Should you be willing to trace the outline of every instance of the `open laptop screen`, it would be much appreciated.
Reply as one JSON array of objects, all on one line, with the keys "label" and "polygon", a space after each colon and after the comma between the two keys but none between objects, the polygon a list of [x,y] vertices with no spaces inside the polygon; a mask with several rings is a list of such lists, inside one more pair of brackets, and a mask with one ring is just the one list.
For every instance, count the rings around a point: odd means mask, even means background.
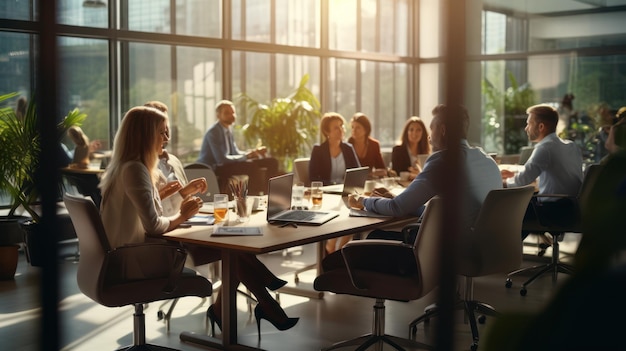
[{"label": "open laptop screen", "polygon": [[290,173],[272,178],[269,182],[268,191],[267,216],[268,220],[283,211],[291,209],[291,200],[293,181],[293,173]]}]

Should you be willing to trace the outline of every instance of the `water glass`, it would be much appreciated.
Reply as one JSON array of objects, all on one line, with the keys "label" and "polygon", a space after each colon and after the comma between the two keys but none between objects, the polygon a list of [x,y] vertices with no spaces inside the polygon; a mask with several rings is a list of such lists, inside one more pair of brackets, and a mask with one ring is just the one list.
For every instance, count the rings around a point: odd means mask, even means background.
[{"label": "water glass", "polygon": [[300,207],[304,206],[303,202],[304,194],[304,186],[302,183],[298,183],[293,186],[292,191],[292,204],[291,202],[292,207]]},{"label": "water glass", "polygon": [[313,209],[320,209],[322,206],[323,193],[323,189],[322,188],[323,184],[322,182],[314,181],[316,182],[311,182],[311,200]]},{"label": "water glass", "polygon": [[215,223],[219,225],[224,223],[228,221],[228,194],[214,194],[214,200],[213,204],[214,210]]}]

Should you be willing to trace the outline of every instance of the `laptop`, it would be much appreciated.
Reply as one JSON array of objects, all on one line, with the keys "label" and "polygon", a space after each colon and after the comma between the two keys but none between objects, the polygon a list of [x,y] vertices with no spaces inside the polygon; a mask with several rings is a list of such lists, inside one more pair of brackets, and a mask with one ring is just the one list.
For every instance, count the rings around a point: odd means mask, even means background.
[{"label": "laptop", "polygon": [[345,170],[343,189],[342,194],[342,199],[346,206],[350,209],[348,198],[349,194],[363,194],[364,185],[369,175],[370,171],[369,167],[360,167],[358,168],[353,168]]},{"label": "laptop", "polygon": [[271,223],[276,222],[284,223],[288,222],[292,223],[312,225],[320,225],[338,216],[339,212],[333,211],[291,210],[291,201],[293,181],[293,173],[286,174],[274,177],[269,180],[268,192],[267,215],[267,221]]}]

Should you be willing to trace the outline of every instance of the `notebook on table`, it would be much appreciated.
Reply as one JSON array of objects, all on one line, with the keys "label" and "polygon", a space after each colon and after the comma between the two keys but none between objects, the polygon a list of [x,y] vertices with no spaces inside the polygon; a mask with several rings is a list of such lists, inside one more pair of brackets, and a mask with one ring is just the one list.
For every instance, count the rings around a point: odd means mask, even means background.
[{"label": "notebook on table", "polygon": [[293,173],[289,173],[280,176],[274,177],[269,180],[267,209],[267,221],[283,223],[288,222],[312,225],[320,225],[338,216],[339,212],[333,211],[293,210],[291,210],[291,201],[293,181]]}]

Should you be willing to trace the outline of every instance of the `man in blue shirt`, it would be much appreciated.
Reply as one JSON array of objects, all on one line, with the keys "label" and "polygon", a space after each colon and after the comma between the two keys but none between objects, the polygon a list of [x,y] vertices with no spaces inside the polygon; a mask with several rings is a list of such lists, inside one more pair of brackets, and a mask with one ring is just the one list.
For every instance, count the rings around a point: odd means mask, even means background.
[{"label": "man in blue shirt", "polygon": [[[527,109],[528,118],[525,130],[530,141],[537,143],[530,157],[525,164],[523,170],[516,174],[508,170],[502,170],[501,175],[505,186],[511,187],[528,185],[538,179],[539,194],[561,194],[576,197],[582,184],[583,175],[582,168],[582,153],[578,146],[570,140],[562,140],[555,134],[558,121],[558,111],[551,106],[545,104],[533,105]],[[540,215],[553,220],[557,223],[568,220],[571,216],[572,202],[566,199],[538,198],[542,203]],[[525,222],[532,221],[535,217],[535,210],[529,205],[525,218]],[[528,235],[528,231],[523,231],[522,239]]]},{"label": "man in blue shirt", "polygon": [[[374,194],[379,196],[368,197],[352,196],[349,203],[353,207],[389,216],[421,216],[426,202],[435,196],[443,194],[445,185],[440,181],[446,170],[446,155],[448,151],[449,137],[453,128],[458,128],[461,139],[458,145],[463,169],[457,172],[467,178],[464,183],[465,187],[462,195],[461,230],[467,232],[476,219],[487,193],[494,189],[503,188],[498,167],[493,158],[478,148],[471,147],[466,139],[467,132],[469,125],[469,116],[464,108],[460,108],[460,115],[454,115],[452,109],[444,105],[438,105],[432,110],[433,118],[430,127],[431,131],[430,140],[433,150],[431,156],[426,160],[423,170],[410,184],[404,191],[397,196],[393,197],[385,190],[378,189]],[[382,237],[402,240],[400,233],[375,231],[368,236],[368,238]]]},{"label": "man in blue shirt", "polygon": [[234,141],[231,127],[236,121],[236,112],[233,102],[226,100],[221,100],[216,106],[216,114],[217,120],[207,131],[204,137],[197,162],[208,165],[215,171],[222,192],[228,193],[227,181],[230,176],[238,174],[247,174],[250,180],[254,179],[260,182],[250,182],[250,192],[254,194],[266,191],[268,179],[278,174],[278,163],[276,159],[266,157],[266,147],[260,147],[245,152],[238,149]]}]

